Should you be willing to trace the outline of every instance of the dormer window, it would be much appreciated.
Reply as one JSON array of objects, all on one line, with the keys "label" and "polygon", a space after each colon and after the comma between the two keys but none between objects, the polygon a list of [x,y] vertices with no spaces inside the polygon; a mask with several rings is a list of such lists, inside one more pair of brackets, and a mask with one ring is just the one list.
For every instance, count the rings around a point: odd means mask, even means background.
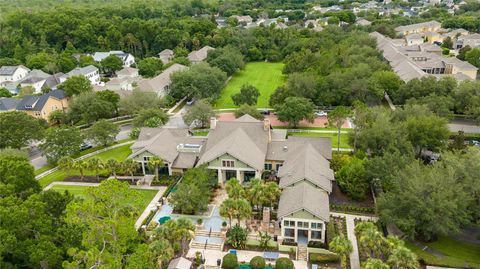
[{"label": "dormer window", "polygon": [[235,162],[232,160],[222,160],[222,166],[225,167],[235,167]]}]

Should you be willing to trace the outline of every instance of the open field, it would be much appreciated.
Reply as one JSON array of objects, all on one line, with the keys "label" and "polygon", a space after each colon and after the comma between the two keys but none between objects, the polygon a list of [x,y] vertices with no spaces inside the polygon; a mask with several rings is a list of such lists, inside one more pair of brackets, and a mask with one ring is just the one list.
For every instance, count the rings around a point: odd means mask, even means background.
[{"label": "open field", "polygon": [[[98,154],[91,157],[84,159],[87,160],[95,157],[105,161],[109,159],[115,159],[118,161],[122,161],[126,159],[131,153],[130,148],[131,144],[127,144]],[[58,170],[40,179],[39,182],[42,187],[49,185],[52,181],[62,181],[67,175],[65,171]],[[95,172],[91,171],[85,171],[85,176],[93,176]],[[70,175],[79,175],[79,172],[75,170],[70,171]]]},{"label": "open field", "polygon": [[444,266],[462,268],[468,264],[470,268],[480,268],[480,245],[476,244],[471,244],[455,240],[448,237],[440,237],[437,241],[430,243],[424,243],[429,247],[440,252],[445,256],[438,257],[421,249],[413,244],[406,242],[406,246],[413,251],[414,251],[418,258],[424,260],[427,264],[432,265]]},{"label": "open field", "polygon": [[[77,197],[80,197],[88,200],[87,191],[88,188],[96,188],[94,187],[83,186],[65,185],[55,185],[50,189],[61,192],[67,191]],[[158,190],[152,190],[136,189],[139,194],[139,200],[135,202],[138,206],[141,211],[138,213],[141,213],[154,197],[157,194]],[[134,201],[122,201],[126,204],[130,204],[134,203]]]},{"label": "open field", "polygon": [[231,95],[239,92],[242,85],[247,84],[255,86],[259,90],[260,94],[256,107],[269,107],[269,97],[278,87],[283,85],[285,81],[285,77],[282,73],[284,63],[253,62],[245,64],[245,69],[234,74],[223,90],[220,97],[216,103],[215,108],[232,108],[236,107],[231,99]]},{"label": "open field", "polygon": [[[330,137],[332,140],[332,149],[336,149],[337,148],[338,134],[336,133],[316,133],[300,132],[290,133],[289,131],[288,135],[291,136],[295,136],[316,137]],[[340,138],[340,148],[351,148],[351,147],[348,143],[348,134],[341,133]]]}]

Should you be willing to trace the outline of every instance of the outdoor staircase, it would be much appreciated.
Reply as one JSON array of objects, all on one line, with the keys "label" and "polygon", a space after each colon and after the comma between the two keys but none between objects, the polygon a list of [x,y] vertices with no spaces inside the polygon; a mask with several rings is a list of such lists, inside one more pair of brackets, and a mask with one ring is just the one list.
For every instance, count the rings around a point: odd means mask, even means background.
[{"label": "outdoor staircase", "polygon": [[306,261],[308,260],[308,250],[306,246],[304,246],[298,245],[298,253],[297,260],[301,260]]},{"label": "outdoor staircase", "polygon": [[202,230],[197,229],[195,233],[196,236],[200,236],[213,237],[217,237],[221,238],[222,237],[222,233],[220,231],[216,231]]},{"label": "outdoor staircase", "polygon": [[222,251],[223,247],[223,245],[222,244],[208,243],[198,242],[192,241],[190,248],[195,249],[202,249],[213,250],[217,250]]}]

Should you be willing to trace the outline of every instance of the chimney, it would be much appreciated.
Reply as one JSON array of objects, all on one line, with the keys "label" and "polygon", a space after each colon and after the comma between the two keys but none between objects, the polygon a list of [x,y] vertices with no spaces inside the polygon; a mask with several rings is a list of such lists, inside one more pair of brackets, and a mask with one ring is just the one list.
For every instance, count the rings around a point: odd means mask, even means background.
[{"label": "chimney", "polygon": [[269,119],[264,119],[263,124],[264,130],[267,131],[268,131],[268,143],[271,143],[272,140],[271,127]]},{"label": "chimney", "polygon": [[212,129],[212,130],[216,128],[216,125],[217,121],[216,117],[211,117],[210,120],[210,129]]}]

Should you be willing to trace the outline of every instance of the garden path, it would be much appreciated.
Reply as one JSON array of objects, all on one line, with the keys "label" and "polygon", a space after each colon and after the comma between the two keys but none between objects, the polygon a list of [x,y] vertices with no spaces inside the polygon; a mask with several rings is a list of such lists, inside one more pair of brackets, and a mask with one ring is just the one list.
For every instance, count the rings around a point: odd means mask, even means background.
[{"label": "garden path", "polygon": [[357,219],[369,221],[376,221],[379,219],[376,217],[359,215],[355,215],[340,213],[336,213],[332,212],[331,215],[337,217],[341,217],[346,219],[347,236],[349,240],[350,240],[352,244],[353,250],[350,256],[351,269],[360,269],[360,262],[358,248],[357,239],[355,235],[355,219]]}]

